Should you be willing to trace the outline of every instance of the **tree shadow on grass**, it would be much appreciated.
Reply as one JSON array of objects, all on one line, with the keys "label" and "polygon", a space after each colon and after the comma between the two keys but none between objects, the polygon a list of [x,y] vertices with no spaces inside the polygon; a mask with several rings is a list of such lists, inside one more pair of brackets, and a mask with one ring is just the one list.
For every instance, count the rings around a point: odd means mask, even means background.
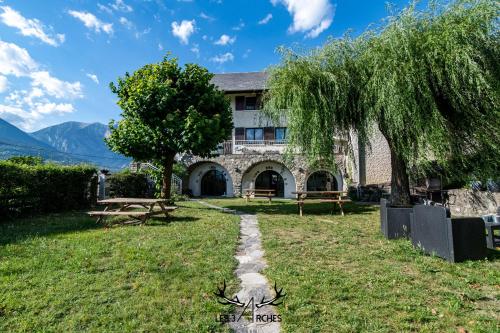
[{"label": "tree shadow on grass", "polygon": [[[117,220],[112,220],[101,223],[96,223],[96,219],[91,217],[87,216],[85,212],[71,212],[67,213],[50,214],[28,218],[20,218],[0,223],[0,246],[8,244],[14,244],[33,237],[41,237],[78,232],[108,228],[109,227],[133,227],[138,225],[127,225],[121,224],[127,219]],[[170,215],[168,218],[159,216],[149,219],[144,226],[167,226],[173,223],[182,222],[180,223],[194,222],[200,219],[196,217]]]},{"label": "tree shadow on grass", "polygon": [[[239,201],[237,202],[233,199],[218,199],[216,200],[208,200],[212,204],[219,205],[225,208],[246,213],[261,213],[271,215],[299,215],[298,205],[295,200],[276,200],[269,203],[265,200],[256,199],[247,203]],[[340,215],[340,210],[336,204],[325,202],[321,202],[314,200],[308,200],[304,205],[303,212],[305,216],[315,216],[336,215]],[[346,216],[350,215],[369,214],[378,210],[377,206],[365,205],[359,205],[355,203],[348,203],[343,205],[343,209]]]},{"label": "tree shadow on grass", "polygon": [[104,225],[96,223],[95,219],[88,216],[83,212],[71,212],[67,213],[57,213],[27,218],[20,218],[0,223],[0,245],[12,244],[20,242],[27,238],[48,236],[53,235],[100,229],[104,228]]},{"label": "tree shadow on grass", "polygon": [[146,222],[145,226],[167,226],[172,223],[176,223],[178,222],[183,223],[199,221],[201,219],[197,217],[187,216],[175,216],[171,215],[168,217],[157,216],[155,217],[150,219]]}]

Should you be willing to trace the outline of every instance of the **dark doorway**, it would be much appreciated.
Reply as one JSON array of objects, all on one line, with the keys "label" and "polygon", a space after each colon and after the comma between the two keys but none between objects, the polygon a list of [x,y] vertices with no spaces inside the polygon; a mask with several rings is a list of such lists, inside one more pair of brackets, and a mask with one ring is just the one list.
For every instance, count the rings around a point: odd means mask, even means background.
[{"label": "dark doorway", "polygon": [[275,191],[276,197],[284,197],[284,181],[281,175],[276,172],[271,170],[267,170],[259,174],[256,179],[255,184],[255,189],[274,189]]},{"label": "dark doorway", "polygon": [[210,170],[202,177],[201,184],[201,196],[221,196],[226,194],[226,179],[223,173],[217,170]]},{"label": "dark doorway", "polygon": [[338,185],[336,179],[330,172],[324,171],[319,171],[312,173],[309,177],[307,181],[307,191],[338,191]]}]

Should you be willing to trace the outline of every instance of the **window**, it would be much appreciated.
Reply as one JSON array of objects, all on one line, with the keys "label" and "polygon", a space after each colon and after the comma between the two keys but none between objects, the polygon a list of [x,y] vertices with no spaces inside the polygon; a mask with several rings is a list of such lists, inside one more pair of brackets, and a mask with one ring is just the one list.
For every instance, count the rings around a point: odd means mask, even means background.
[{"label": "window", "polygon": [[245,100],[245,110],[256,110],[257,97],[246,97]]},{"label": "window", "polygon": [[246,131],[246,141],[262,141],[264,138],[264,133],[263,128],[247,128]]},{"label": "window", "polygon": [[279,127],[275,128],[275,140],[277,143],[284,142],[286,139],[286,128],[284,127]]},{"label": "window", "polygon": [[260,96],[249,97],[241,96],[236,96],[235,99],[235,108],[237,111],[250,110],[256,110],[260,109]]},{"label": "window", "polygon": [[245,97],[243,96],[236,96],[235,99],[235,109],[239,111],[240,110],[244,110],[245,108]]}]

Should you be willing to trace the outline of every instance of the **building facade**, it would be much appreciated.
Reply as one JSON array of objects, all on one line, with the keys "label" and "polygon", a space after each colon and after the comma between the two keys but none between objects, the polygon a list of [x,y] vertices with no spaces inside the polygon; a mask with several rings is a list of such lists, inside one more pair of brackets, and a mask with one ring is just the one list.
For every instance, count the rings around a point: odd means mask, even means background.
[{"label": "building facade", "polygon": [[287,123],[285,118],[277,125],[261,115],[260,110],[262,95],[266,88],[267,76],[266,72],[256,72],[252,73],[235,73],[215,75],[212,82],[225,93],[231,102],[234,126],[231,138],[221,144],[213,158],[205,159],[185,154],[180,159],[188,167],[188,174],[183,181],[184,191],[194,196],[225,196],[230,197],[239,196],[247,189],[274,189],[277,197],[294,198],[293,191],[346,190],[349,185],[380,183],[390,180],[390,155],[387,155],[388,149],[378,136],[371,146],[373,150],[359,149],[356,144],[352,159],[342,147],[343,143],[340,138],[336,155],[337,168],[330,170],[325,168],[309,166],[304,158],[296,154],[289,160],[285,160],[284,153],[287,143]]}]

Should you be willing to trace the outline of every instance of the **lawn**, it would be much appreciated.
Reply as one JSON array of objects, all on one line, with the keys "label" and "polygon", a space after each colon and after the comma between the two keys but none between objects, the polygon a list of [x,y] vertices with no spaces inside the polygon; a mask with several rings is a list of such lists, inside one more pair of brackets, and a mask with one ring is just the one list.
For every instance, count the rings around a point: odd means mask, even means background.
[{"label": "lawn", "polygon": [[439,258],[424,255],[412,247],[410,240],[387,241],[379,232],[379,212],[377,207],[352,205],[346,207],[346,216],[342,217],[336,212],[332,213],[331,206],[321,203],[305,205],[305,216],[301,218],[293,201],[278,201],[268,204],[263,200],[253,201],[247,204],[241,199],[208,200],[214,204],[244,211],[257,213],[269,267],[264,272],[270,281],[278,283],[287,293],[285,303],[277,309],[283,317],[282,330],[286,332],[500,332],[500,254],[489,253],[489,260],[451,264]]},{"label": "lawn", "polygon": [[65,332],[76,331],[109,332],[188,332],[228,331],[226,327],[215,321],[217,315],[228,311],[227,307],[217,304],[212,293],[216,290],[216,284],[226,279],[229,285],[237,286],[233,273],[237,263],[234,258],[239,230],[238,217],[206,208],[196,203],[182,202],[170,221],[160,218],[152,220],[145,226],[119,226],[105,229],[83,213],[56,214],[42,217],[0,223],[0,332]]}]

